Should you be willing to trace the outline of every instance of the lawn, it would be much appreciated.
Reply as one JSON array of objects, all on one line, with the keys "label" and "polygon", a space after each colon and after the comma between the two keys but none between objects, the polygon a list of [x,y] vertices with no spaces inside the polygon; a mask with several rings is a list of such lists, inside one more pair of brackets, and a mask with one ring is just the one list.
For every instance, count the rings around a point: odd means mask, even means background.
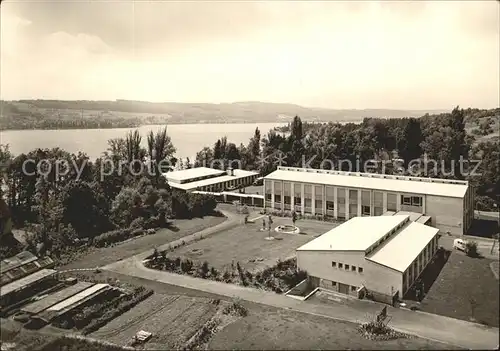
[{"label": "lawn", "polygon": [[[450,256],[439,274],[427,293],[421,304],[420,309],[427,312],[464,320],[471,320],[473,317],[477,322],[486,324],[490,326],[499,327],[499,284],[492,271],[489,265],[494,261],[484,258],[471,258],[460,252],[454,251]],[[474,316],[472,313],[472,305],[476,305],[474,311]]]},{"label": "lawn", "polygon": [[[332,228],[335,224],[317,221],[302,220],[296,223],[303,234],[288,234],[278,233],[272,230],[270,235],[276,240],[266,240],[269,235],[268,231],[261,231],[262,225],[261,219],[246,225],[240,225],[231,229],[225,230],[201,240],[178,248],[167,254],[173,258],[177,257],[188,258],[193,261],[201,262],[206,261],[212,266],[220,270],[230,267],[232,263],[240,263],[241,267],[252,272],[257,272],[274,265],[278,259],[284,260],[295,256],[295,249],[312,240],[314,236],[322,234]],[[291,224],[291,218],[274,218],[273,228],[281,224]]]},{"label": "lawn", "polygon": [[103,248],[92,248],[90,252],[84,255],[64,266],[60,269],[93,268],[99,266],[103,266],[140,253],[146,251],[175,240],[221,223],[227,219],[224,217],[207,216],[203,218],[196,218],[188,220],[176,220],[172,223],[175,229],[162,229],[154,234],[140,237],[121,243],[111,246]]},{"label": "lawn", "polygon": [[217,308],[214,304],[210,303],[211,299],[188,297],[184,296],[155,294],[132,309],[123,314],[89,336],[94,338],[114,343],[121,346],[129,345],[134,335],[141,330],[151,332],[154,336],[147,342],[147,348],[154,349],[181,349],[185,344],[215,313]]},{"label": "lawn", "polygon": [[208,345],[208,349],[221,350],[233,349],[242,350],[257,350],[290,349],[297,350],[320,349],[335,349],[339,350],[346,349],[356,350],[361,349],[377,349],[381,350],[388,349],[400,350],[407,349],[436,350],[453,348],[448,345],[414,337],[407,339],[401,339],[386,341],[371,341],[363,337],[358,333],[356,324],[310,315],[282,309],[278,309],[259,305],[252,305],[248,316],[229,325],[213,337]]}]

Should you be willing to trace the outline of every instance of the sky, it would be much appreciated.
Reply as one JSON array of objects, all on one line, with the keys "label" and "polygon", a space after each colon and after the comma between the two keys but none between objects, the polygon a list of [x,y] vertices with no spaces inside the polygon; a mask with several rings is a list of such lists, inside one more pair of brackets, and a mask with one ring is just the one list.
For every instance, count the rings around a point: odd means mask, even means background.
[{"label": "sky", "polygon": [[403,1],[372,2],[354,1],[298,2],[273,1],[221,2],[99,1],[44,1],[6,0],[1,3],[0,72],[0,97],[5,100],[26,99],[99,100],[126,99],[159,102],[211,102],[259,101],[292,103],[307,106],[341,109],[385,108],[394,109],[450,109],[457,105],[464,107],[490,108],[499,106],[500,62],[499,1]]}]

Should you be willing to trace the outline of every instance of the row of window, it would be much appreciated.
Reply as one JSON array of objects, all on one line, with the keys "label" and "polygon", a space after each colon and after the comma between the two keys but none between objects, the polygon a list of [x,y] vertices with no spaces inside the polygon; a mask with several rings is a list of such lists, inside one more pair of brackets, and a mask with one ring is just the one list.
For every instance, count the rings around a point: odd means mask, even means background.
[{"label": "row of window", "polygon": [[338,263],[334,261],[332,261],[332,267],[334,268],[345,269],[346,271],[350,271],[349,270],[354,272],[357,270],[359,273],[363,273],[363,268],[361,267],[357,267],[353,265]]},{"label": "row of window", "polygon": [[[401,205],[407,205],[419,207],[422,207],[422,197],[418,196],[407,196],[401,195]],[[365,215],[369,215],[371,214],[370,210],[370,206],[362,206],[362,213]],[[334,202],[326,200],[327,210],[333,210],[334,206]],[[284,196],[284,204],[291,204],[291,196]],[[294,204],[301,205],[301,197],[294,197]],[[281,201],[281,195],[275,194],[274,199],[275,202],[280,203]],[[272,198],[272,194],[266,192],[266,200],[270,202]],[[390,204],[388,203],[388,210],[392,210],[392,206],[396,211],[396,204],[392,203]],[[339,203],[345,203],[345,199],[338,198]],[[316,199],[316,201],[323,201],[320,199]],[[354,204],[351,200],[349,204]],[[310,198],[305,200],[311,200]]]},{"label": "row of window", "polygon": [[401,204],[406,205],[408,205],[420,207],[422,206],[422,197],[418,196],[407,196],[401,195]]}]

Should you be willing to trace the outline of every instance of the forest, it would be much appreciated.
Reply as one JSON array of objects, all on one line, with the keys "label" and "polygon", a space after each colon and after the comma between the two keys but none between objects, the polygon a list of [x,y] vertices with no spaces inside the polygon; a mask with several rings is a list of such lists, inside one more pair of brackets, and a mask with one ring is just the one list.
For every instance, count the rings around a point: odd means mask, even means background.
[{"label": "forest", "polygon": [[[25,228],[30,235],[26,238],[31,252],[50,252],[56,259],[73,251],[80,241],[98,245],[120,241],[142,234],[149,228],[168,227],[171,219],[199,217],[215,213],[216,201],[210,196],[185,193],[169,187],[159,168],[160,160],[169,160],[171,165],[176,166],[175,149],[165,128],[157,133],[149,132],[147,136],[147,148],[141,147],[142,137],[137,131],[127,133],[124,137],[109,140],[109,147],[103,157],[91,162],[85,153],[71,154],[58,148],[34,150],[26,154],[12,155],[6,145],[0,145],[0,161],[4,166],[2,170],[2,198],[6,202],[15,228]],[[2,235],[0,239],[0,258],[12,256],[20,249],[10,235]]]},{"label": "forest", "polygon": [[[322,166],[322,160],[329,160],[328,166],[333,165],[335,170],[349,170],[344,168],[348,163],[340,161],[347,160],[354,165],[357,161],[361,164],[369,160],[384,161],[386,166],[373,169],[380,173],[469,180],[476,190],[476,208],[480,210],[495,210],[494,206],[500,193],[500,149],[498,137],[499,133],[500,109],[485,110],[473,109],[463,109],[456,107],[451,112],[435,115],[425,115],[419,118],[365,118],[361,124],[351,123],[346,124],[334,123],[312,123],[302,122],[298,116],[287,126],[271,131],[264,135],[257,129],[247,145],[236,145],[223,137],[216,141],[213,147],[205,147],[197,153],[195,165],[210,164],[214,159],[240,160],[243,168],[259,171],[263,176],[275,170],[277,166],[271,156],[279,153],[284,155],[284,165],[289,166],[302,167],[305,159],[308,166],[315,168]],[[425,159],[437,161],[439,168],[431,162],[424,163]],[[459,167],[462,158],[463,172]],[[485,134],[489,138],[481,139]]]}]

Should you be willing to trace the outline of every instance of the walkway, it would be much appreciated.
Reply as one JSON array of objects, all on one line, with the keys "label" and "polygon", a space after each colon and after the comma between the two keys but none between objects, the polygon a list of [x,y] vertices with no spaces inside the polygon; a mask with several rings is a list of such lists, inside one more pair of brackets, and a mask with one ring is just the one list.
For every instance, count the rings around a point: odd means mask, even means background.
[{"label": "walkway", "polygon": [[[252,302],[280,308],[284,308],[315,315],[357,323],[365,321],[367,314],[379,313],[381,305],[374,303],[360,303],[358,307],[348,306],[340,304],[315,304],[297,300],[270,292],[229,284],[149,269],[143,266],[141,257],[146,257],[150,252],[111,264],[103,268],[118,273],[160,282],[228,297],[236,297]],[[498,345],[499,335],[499,328],[491,328],[468,322],[427,313],[394,308],[389,306],[388,315],[392,317],[390,324],[393,328],[399,331],[448,344],[471,349],[493,349]]]}]

